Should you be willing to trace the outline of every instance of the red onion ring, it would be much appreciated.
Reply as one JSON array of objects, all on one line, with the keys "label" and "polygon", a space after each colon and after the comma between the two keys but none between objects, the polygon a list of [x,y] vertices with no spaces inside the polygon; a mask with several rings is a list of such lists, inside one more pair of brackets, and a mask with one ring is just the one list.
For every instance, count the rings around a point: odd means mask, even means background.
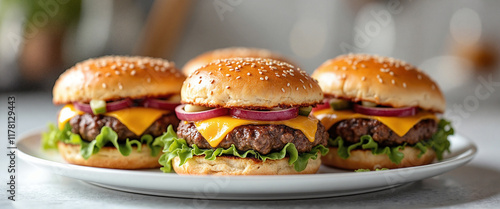
[{"label": "red onion ring", "polygon": [[[130,107],[133,103],[131,99],[128,98],[123,100],[107,103],[106,104],[106,112],[111,112]],[[72,103],[74,104],[75,108],[79,110],[84,112],[93,114],[93,112],[90,106],[90,104],[88,104],[77,102]]]},{"label": "red onion ring", "polygon": [[315,106],[312,110],[312,112],[324,109],[330,108],[329,100],[331,99],[323,99],[323,103],[317,104],[316,107]]},{"label": "red onion ring", "polygon": [[177,117],[182,120],[187,121],[198,121],[207,119],[221,116],[226,115],[228,115],[228,109],[224,108],[219,108],[213,109],[197,112],[188,112],[184,111],[185,104],[176,107],[175,110]]},{"label": "red onion ring", "polygon": [[144,100],[142,103],[143,106],[148,108],[152,108],[168,110],[175,110],[176,107],[180,105],[180,103],[172,102],[164,100],[148,98],[149,99]]},{"label": "red onion ring", "polygon": [[257,111],[253,110],[237,109],[232,109],[230,110],[230,114],[236,117],[240,118],[253,120],[268,121],[274,121],[287,120],[292,119],[298,116],[299,109],[297,108],[287,108],[289,109],[270,111]]},{"label": "red onion ring", "polygon": [[354,111],[361,114],[368,115],[379,116],[400,117],[412,116],[418,113],[418,108],[416,107],[391,108],[389,107],[366,107],[355,103],[354,107]]}]

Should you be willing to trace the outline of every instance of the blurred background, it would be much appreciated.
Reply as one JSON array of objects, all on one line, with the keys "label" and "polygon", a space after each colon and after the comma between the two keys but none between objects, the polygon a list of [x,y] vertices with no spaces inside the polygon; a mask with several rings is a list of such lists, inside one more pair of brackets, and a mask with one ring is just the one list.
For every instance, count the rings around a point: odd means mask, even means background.
[{"label": "blurred background", "polygon": [[317,0],[310,1],[298,0],[145,0],[0,0],[0,93],[25,92],[38,92],[49,95],[54,82],[59,74],[79,61],[105,55],[139,55],[165,58],[175,62],[179,68],[192,58],[204,52],[219,48],[238,46],[263,48],[280,53],[310,73],[323,62],[338,55],[351,52],[375,53],[399,58],[418,66],[432,76],[439,84],[449,99],[454,99],[460,103],[469,95],[475,95],[475,85],[486,85],[489,100],[498,101],[495,91],[500,54],[500,1],[459,1],[453,0],[431,1],[393,0],[365,0],[343,1]]}]

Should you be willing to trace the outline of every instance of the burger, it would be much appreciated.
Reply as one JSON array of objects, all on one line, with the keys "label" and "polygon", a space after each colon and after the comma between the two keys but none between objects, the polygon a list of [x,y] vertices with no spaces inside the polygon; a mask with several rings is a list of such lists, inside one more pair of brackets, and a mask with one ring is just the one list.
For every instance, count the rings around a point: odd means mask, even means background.
[{"label": "burger", "polygon": [[322,101],[323,95],[318,84],[303,71],[287,63],[271,59],[249,58],[234,58],[217,60],[202,67],[195,71],[184,81],[181,92],[181,106],[176,107],[176,113],[181,121],[176,134],[172,131],[168,132],[169,136],[164,138],[164,154],[160,159],[164,172],[174,171],[179,174],[202,175],[265,175],[308,174],[317,172],[321,164],[320,155],[326,154],[327,132],[319,120],[309,115],[313,106]]},{"label": "burger", "polygon": [[139,169],[160,167],[158,160],[161,154],[162,145],[157,142],[159,137],[163,136],[170,124],[176,129],[179,121],[174,112],[175,107],[180,104],[180,91],[184,77],[181,72],[176,69],[174,64],[165,60],[141,57],[130,57],[109,56],[100,58],[86,60],[65,71],[57,80],[53,89],[53,103],[57,105],[64,105],[58,115],[57,126],[51,124],[48,132],[44,133],[42,142],[44,149],[57,148],[64,159],[71,164],[98,167],[124,169]]},{"label": "burger", "polygon": [[313,73],[312,77],[317,79],[325,95],[324,103],[315,108],[312,114],[319,119],[328,131],[330,138],[328,143],[329,153],[321,159],[324,165],[345,169],[387,169],[425,165],[442,158],[444,152],[449,150],[450,143],[446,137],[454,133],[450,123],[443,119],[439,119],[437,115],[445,111],[445,99],[436,83],[424,73],[403,61],[392,58],[374,55],[356,54],[348,54],[326,61]]},{"label": "burger", "polygon": [[185,75],[189,75],[196,70],[201,67],[211,62],[219,59],[238,58],[238,57],[243,58],[247,57],[252,58],[263,58],[274,59],[279,61],[288,62],[283,56],[277,53],[270,51],[266,49],[255,48],[235,47],[228,48],[224,48],[206,52],[192,59],[187,63],[184,66],[182,70]]}]

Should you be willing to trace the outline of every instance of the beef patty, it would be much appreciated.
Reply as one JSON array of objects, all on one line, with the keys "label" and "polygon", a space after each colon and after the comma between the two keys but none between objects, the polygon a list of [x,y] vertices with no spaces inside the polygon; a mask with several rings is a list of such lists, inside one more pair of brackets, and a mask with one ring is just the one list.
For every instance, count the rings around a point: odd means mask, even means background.
[{"label": "beef patty", "polygon": [[279,151],[288,143],[293,143],[296,147],[299,153],[308,152],[315,146],[320,144],[326,146],[327,144],[328,135],[324,127],[321,123],[318,123],[314,142],[310,142],[302,131],[283,125],[245,125],[237,127],[227,134],[223,140],[215,148],[211,146],[206,140],[198,131],[193,123],[181,121],[177,130],[177,134],[179,138],[184,138],[189,145],[196,144],[199,148],[210,149],[221,148],[229,148],[233,143],[237,149],[241,151],[254,150],[262,154],[267,154],[273,151]]},{"label": "beef patty", "polygon": [[[113,129],[118,135],[118,141],[126,140],[127,138],[134,139],[140,139],[140,136],[138,136],[127,128],[126,126],[117,119],[113,117],[101,115],[96,115],[85,113],[71,118],[69,122],[72,128],[71,130],[72,132],[80,135],[82,139],[89,142],[95,139],[95,137],[100,133],[102,126],[107,126]],[[159,119],[152,123],[152,125],[142,134],[144,135],[149,134],[155,137],[159,136],[166,132],[169,125],[173,125],[175,131],[177,127],[179,122],[179,121],[173,112],[168,114],[162,115]]]},{"label": "beef patty", "polygon": [[393,146],[402,144],[406,142],[412,146],[420,141],[424,141],[430,139],[437,130],[437,124],[435,120],[431,119],[422,120],[414,126],[403,136],[399,136],[383,123],[377,120],[372,119],[354,118],[352,119],[342,120],[332,126],[328,131],[330,138],[334,139],[339,136],[346,142],[349,144],[353,144],[359,142],[362,135],[370,135],[379,145],[386,146]]}]

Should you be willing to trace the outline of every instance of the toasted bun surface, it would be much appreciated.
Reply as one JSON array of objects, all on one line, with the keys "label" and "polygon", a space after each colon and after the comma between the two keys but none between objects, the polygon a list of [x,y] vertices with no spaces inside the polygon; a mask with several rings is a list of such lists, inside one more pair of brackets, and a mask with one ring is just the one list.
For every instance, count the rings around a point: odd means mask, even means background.
[{"label": "toasted bun surface", "polygon": [[218,59],[239,58],[237,57],[245,58],[243,57],[258,58],[266,58],[273,59],[285,62],[290,62],[281,55],[273,52],[266,49],[253,48],[237,47],[232,47],[230,48],[224,48],[206,52],[192,59],[187,63],[186,63],[182,69],[182,71],[185,75],[189,75],[196,70],[205,65],[209,63]]},{"label": "toasted bun surface", "polygon": [[86,60],[77,64],[63,73],[56,82],[53,91],[53,103],[58,104],[70,103],[76,101],[83,102],[87,102],[93,99],[108,100],[112,100],[124,98],[132,98],[153,97],[166,96],[174,94],[179,94],[185,76],[175,68],[175,64],[162,59],[149,58],[145,57],[130,57],[109,56],[99,58]]},{"label": "toasted bun surface", "polygon": [[287,63],[269,59],[251,58],[233,58],[215,61],[197,70],[185,80],[181,92],[181,102],[196,105],[214,107],[260,109],[271,109],[275,107],[309,106],[320,102],[323,98],[323,94],[319,86],[314,79],[308,76],[306,72]]},{"label": "toasted bun surface", "polygon": [[350,54],[348,55],[343,55],[325,62],[312,74],[312,77],[317,79],[325,95],[357,101],[368,101],[383,105],[398,107],[418,106],[423,109],[435,112],[444,112],[446,104],[445,99],[437,84],[423,72],[403,61],[392,58],[374,55],[358,54]]},{"label": "toasted bun surface", "polygon": [[129,156],[125,156],[121,155],[117,149],[113,147],[104,147],[100,149],[98,153],[92,155],[86,160],[81,156],[80,151],[80,145],[66,144],[62,142],[58,142],[58,148],[59,152],[65,160],[69,163],[73,164],[86,166],[107,168],[122,169],[137,169],[158,168],[162,166],[157,162],[162,153],[161,152],[156,156],[151,156],[151,151],[147,145],[142,145],[141,152],[138,152],[135,146]]},{"label": "toasted bun surface", "polygon": [[292,165],[288,165],[288,157],[278,160],[266,160],[265,162],[252,158],[242,158],[231,156],[221,156],[212,161],[204,159],[204,156],[194,156],[181,166],[178,166],[180,161],[178,157],[174,158],[172,164],[175,172],[181,175],[279,175],[302,174],[313,174],[317,172],[321,165],[321,160],[319,157],[315,160],[309,159],[306,169],[300,172],[295,171]]},{"label": "toasted bun surface", "polygon": [[339,149],[330,146],[328,154],[322,157],[322,163],[326,165],[338,168],[353,170],[360,169],[367,169],[374,170],[377,168],[386,168],[390,169],[397,168],[409,167],[430,164],[436,157],[434,150],[428,149],[419,159],[420,150],[412,147],[406,146],[404,150],[400,150],[404,155],[404,157],[400,164],[396,164],[391,161],[388,156],[384,154],[376,155],[372,154],[371,150],[352,150],[350,155],[347,159],[343,159],[337,155],[337,151]]}]

